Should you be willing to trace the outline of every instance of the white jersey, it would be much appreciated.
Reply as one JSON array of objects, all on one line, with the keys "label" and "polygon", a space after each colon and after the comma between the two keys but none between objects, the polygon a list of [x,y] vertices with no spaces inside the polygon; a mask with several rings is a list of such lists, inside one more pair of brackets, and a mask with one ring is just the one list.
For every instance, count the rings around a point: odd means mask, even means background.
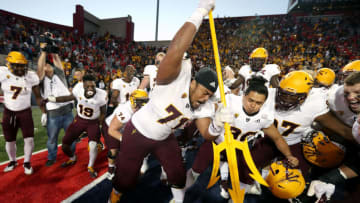
[{"label": "white jersey", "polygon": [[134,77],[133,78],[130,83],[125,82],[123,79],[115,79],[112,84],[112,89],[117,90],[120,92],[118,100],[119,103],[124,103],[129,100],[129,98],[132,92],[137,89],[140,83],[140,81],[138,78]]},{"label": "white jersey", "polygon": [[156,84],[156,79],[158,68],[156,65],[148,65],[146,66],[145,66],[143,74],[145,77],[145,75],[149,76],[149,81],[150,93],[155,86]]},{"label": "white jersey", "polygon": [[[239,140],[241,139],[245,139],[246,136],[253,135],[258,131],[262,129],[270,127],[274,122],[274,104],[275,100],[268,99],[261,108],[257,114],[253,115],[249,115],[244,111],[243,106],[243,96],[239,96],[231,94],[227,94],[226,97],[226,102],[231,112],[234,116],[234,121],[231,125],[231,131],[235,139]],[[215,103],[210,101],[209,101],[196,111],[195,116],[197,118],[202,118],[207,117],[214,118],[215,114]],[[221,135],[216,141],[218,144],[224,140],[224,131],[222,131]]]},{"label": "white jersey", "polygon": [[330,89],[328,93],[328,100],[327,102],[331,111],[335,113],[336,117],[348,126],[352,127],[354,122],[355,122],[357,117],[356,113],[352,112],[349,107],[347,102],[344,96],[344,86],[342,85],[340,86],[334,86],[336,87]]},{"label": "white jersey", "polygon": [[[243,96],[238,96],[230,94],[226,96],[226,100],[229,107],[234,116],[234,121],[231,125],[231,131],[235,139],[242,140],[246,137],[250,135],[255,135],[257,131],[270,127],[274,122],[274,101],[267,100],[261,108],[257,114],[253,115],[249,115],[244,111],[243,106]],[[221,137],[224,137],[224,130],[221,135]]]},{"label": "white jersey", "polygon": [[112,114],[105,119],[105,120],[106,123],[109,127],[111,122],[115,116],[118,120],[119,121],[124,124],[128,122],[131,118],[134,112],[131,106],[131,104],[129,100],[128,102],[127,102],[123,104],[119,104],[115,109]]},{"label": "white jersey", "polygon": [[4,103],[6,108],[12,111],[20,111],[29,108],[31,105],[31,94],[33,86],[39,85],[39,79],[36,73],[32,71],[27,71],[27,75],[20,77],[15,75],[5,66],[0,66],[0,79],[1,87],[4,93]]},{"label": "white jersey", "polygon": [[164,140],[171,134],[173,130],[184,126],[187,121],[193,119],[193,112],[191,108],[189,95],[189,91],[191,80],[191,62],[189,58],[188,60],[183,60],[181,66],[181,71],[175,80],[166,85],[156,85],[152,92],[152,96],[147,104],[135,113],[132,118],[132,122],[138,131],[146,137],[155,140]]},{"label": "white jersey", "polygon": [[[289,111],[275,111],[275,125],[286,141],[289,145],[293,145],[301,142],[302,137],[311,127],[311,125],[315,119],[315,118],[330,111],[326,102],[326,93],[319,89],[312,89],[303,104],[299,107]],[[269,93],[269,98],[273,98],[275,101],[276,91],[273,91],[271,95]]]},{"label": "white jersey", "polygon": [[77,115],[84,119],[91,120],[98,119],[100,115],[100,108],[105,105],[107,104],[107,95],[106,91],[102,90],[103,89],[96,88],[96,94],[92,97],[88,99],[85,96],[85,90],[82,85],[78,85],[76,86],[75,86],[72,92],[72,93],[75,97],[77,101]]},{"label": "white jersey", "polygon": [[265,84],[265,86],[269,87],[271,78],[275,75],[280,74],[281,71],[280,70],[279,66],[276,64],[266,64],[260,71],[256,72],[252,71],[250,67],[250,65],[243,65],[240,69],[238,73],[242,76],[243,76],[245,81],[245,85],[244,90],[246,89],[248,85],[247,82],[252,76],[260,76],[267,80],[267,81]]}]

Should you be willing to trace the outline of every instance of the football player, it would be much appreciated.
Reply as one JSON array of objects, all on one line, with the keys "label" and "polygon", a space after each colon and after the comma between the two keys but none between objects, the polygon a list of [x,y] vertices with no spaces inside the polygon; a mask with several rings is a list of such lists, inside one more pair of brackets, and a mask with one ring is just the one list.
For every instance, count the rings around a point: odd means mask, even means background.
[{"label": "football player", "polygon": [[[155,59],[155,65],[149,65],[145,66],[144,70],[143,75],[144,76],[139,86],[139,89],[145,89],[149,87],[151,92],[154,87],[156,83],[156,77],[159,65],[164,57],[165,55],[165,53],[164,52],[160,52],[156,54]],[[151,95],[150,93],[149,95]]]},{"label": "football player", "polygon": [[106,113],[107,93],[103,90],[96,88],[95,79],[92,75],[85,75],[83,78],[83,85],[78,85],[72,90],[72,94],[68,96],[62,96],[58,97],[50,96],[48,97],[48,101],[53,102],[65,102],[73,100],[77,100],[77,115],[74,120],[67,129],[64,137],[62,141],[62,150],[70,159],[62,164],[62,167],[67,167],[75,164],[77,160],[75,153],[71,149],[71,145],[83,132],[87,132],[89,139],[89,156],[88,171],[91,177],[93,178],[97,177],[97,173],[94,169],[93,166],[96,159],[98,150],[97,148],[97,144],[100,140],[100,123],[103,123]]},{"label": "football player", "polygon": [[[202,107],[197,113],[197,117],[196,124],[201,134],[209,140],[216,138],[216,143],[221,143],[224,139],[224,135],[223,120],[231,120],[231,130],[235,139],[242,141],[249,136],[254,136],[261,131],[269,137],[275,145],[292,166],[297,166],[298,162],[297,158],[293,156],[286,142],[274,125],[274,100],[267,100],[268,96],[268,88],[265,86],[266,80],[259,76],[255,76],[250,79],[248,87],[242,96],[238,96],[231,94],[226,95],[227,108],[223,110],[221,105],[215,113],[215,106],[207,105]],[[205,142],[199,151],[194,162],[191,173],[188,174],[190,179],[192,174],[195,180],[207,167],[212,160],[212,146],[210,142]],[[240,151],[237,155],[238,157],[239,166],[245,167],[246,163]],[[221,188],[223,197],[228,198],[228,195],[224,188]],[[242,170],[240,170],[240,180],[246,175],[241,175]],[[224,119],[220,117],[231,117]],[[247,190],[251,189],[247,186]]]},{"label": "football player", "polygon": [[231,85],[230,89],[234,89],[239,87],[242,83],[244,89],[246,89],[247,85],[247,81],[254,75],[264,77],[267,81],[266,86],[269,87],[270,85],[275,88],[276,87],[278,87],[280,70],[279,66],[275,64],[266,64],[267,62],[268,57],[268,53],[266,49],[262,47],[261,47],[254,49],[250,55],[249,59],[250,63],[249,65],[243,65],[240,69],[238,73],[238,79]]},{"label": "football player", "polygon": [[[360,112],[360,72],[355,71],[344,79],[344,85],[338,86],[335,90],[335,88],[330,91],[328,101],[330,109],[334,112],[334,114],[348,126],[352,126],[352,136],[343,137],[353,143],[359,143],[359,124],[358,115]],[[349,179],[355,178],[359,176],[360,172],[359,156],[358,155],[359,150],[358,145],[354,147],[350,147],[347,152],[343,164],[339,167],[327,173],[322,175],[311,183],[308,192],[309,197],[315,194],[319,198],[317,199],[325,198],[329,200],[334,192],[336,185],[343,184]],[[360,70],[360,63],[356,62],[352,62],[346,66],[357,65]]]},{"label": "football player", "polygon": [[106,118],[105,122],[102,126],[102,131],[105,141],[106,146],[109,150],[108,155],[108,164],[109,166],[108,171],[111,178],[115,171],[115,163],[116,155],[120,148],[120,142],[122,138],[123,127],[124,127],[126,123],[130,120],[131,116],[145,104],[147,103],[148,99],[147,92],[141,89],[138,89],[131,93],[129,101],[123,104],[119,104],[111,115]]},{"label": "football player", "polygon": [[128,101],[131,93],[138,88],[140,82],[138,78],[134,77],[136,70],[134,66],[132,65],[127,65],[125,69],[125,71],[123,75],[123,78],[115,79],[112,83],[112,93],[110,103],[116,107],[118,103],[122,104]]},{"label": "football player", "polygon": [[114,188],[110,196],[109,202],[117,202],[123,193],[136,185],[137,180],[142,162],[145,156],[151,153],[157,158],[167,174],[167,179],[175,197],[178,193],[179,189],[183,188],[185,184],[186,175],[184,166],[182,162],[181,152],[176,139],[172,132],[175,129],[184,126],[186,122],[192,120],[194,116],[193,111],[198,108],[203,104],[213,95],[218,87],[216,73],[208,68],[203,68],[195,75],[195,79],[192,80],[191,73],[192,65],[190,59],[183,58],[185,52],[190,46],[201,24],[203,19],[214,6],[214,0],[200,0],[199,6],[194,13],[184,25],[177,32],[170,45],[166,55],[160,64],[156,80],[156,84],[152,92],[152,96],[148,103],[135,113],[131,119],[126,125],[122,137],[122,145],[116,160],[116,172],[113,181]]},{"label": "football player", "polygon": [[33,173],[33,169],[30,164],[33,148],[34,150],[34,126],[31,108],[31,93],[33,92],[36,98],[36,101],[43,113],[45,113],[45,109],[42,103],[39,87],[39,79],[36,73],[32,71],[29,71],[27,66],[28,62],[23,54],[17,51],[11,51],[6,58],[6,66],[0,66],[0,78],[1,88],[4,93],[4,109],[2,122],[2,126],[6,143],[5,147],[10,161],[8,165],[4,170],[4,172],[12,171],[17,166],[16,155],[16,138],[18,129],[21,129],[24,140],[24,163],[23,165],[25,174],[30,175]]},{"label": "football player", "polygon": [[[269,99],[273,99],[275,102],[275,118],[274,123],[277,128],[288,144],[292,153],[299,161],[299,166],[305,178],[308,177],[310,166],[303,155],[302,151],[301,140],[304,135],[311,129],[311,124],[315,121],[341,135],[351,135],[351,129],[345,125],[335,117],[330,112],[326,102],[327,94],[323,91],[312,91],[313,81],[312,76],[303,71],[294,71],[287,74],[281,81],[278,88],[274,92],[275,94],[269,95]],[[269,145],[269,141],[265,138],[256,143],[251,151],[252,156],[256,165],[261,168],[269,164],[272,159],[279,156],[279,152]],[[247,166],[242,169],[247,171]],[[249,174],[249,170],[243,174]]]}]

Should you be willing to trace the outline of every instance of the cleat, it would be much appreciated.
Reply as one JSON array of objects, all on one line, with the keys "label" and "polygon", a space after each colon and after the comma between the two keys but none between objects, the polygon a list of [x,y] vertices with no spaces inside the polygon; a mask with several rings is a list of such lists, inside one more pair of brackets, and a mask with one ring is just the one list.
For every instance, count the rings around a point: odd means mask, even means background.
[{"label": "cleat", "polygon": [[89,172],[91,177],[94,178],[98,177],[97,176],[97,172],[92,168],[94,167],[88,167],[88,172]]},{"label": "cleat", "polygon": [[61,164],[62,169],[63,168],[74,165],[77,161],[78,160],[73,160],[69,159],[69,160]]},{"label": "cleat", "polygon": [[33,172],[33,168],[31,166],[30,162],[25,162],[23,165],[24,169],[24,173],[27,175],[31,175]]},{"label": "cleat", "polygon": [[221,192],[220,193],[221,197],[223,197],[225,199],[229,199],[230,198],[229,194],[225,189],[221,187]]},{"label": "cleat", "polygon": [[108,201],[108,203],[116,203],[120,202],[121,194],[121,193],[114,192],[116,191],[113,189],[110,195],[110,197]]},{"label": "cleat", "polygon": [[19,164],[15,161],[10,161],[6,168],[5,167],[4,172],[9,172],[13,170],[14,170],[14,168]]},{"label": "cleat", "polygon": [[221,180],[220,185],[220,189],[221,189],[220,193],[221,197],[223,197],[225,199],[229,199],[230,197],[229,192],[228,194],[229,182],[226,180]]}]

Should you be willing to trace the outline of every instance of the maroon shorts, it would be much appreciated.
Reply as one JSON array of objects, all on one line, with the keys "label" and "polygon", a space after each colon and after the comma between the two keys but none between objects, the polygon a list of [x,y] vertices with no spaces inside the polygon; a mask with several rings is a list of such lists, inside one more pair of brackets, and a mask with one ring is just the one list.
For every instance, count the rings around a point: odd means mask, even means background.
[{"label": "maroon shorts", "polygon": [[16,141],[16,138],[17,132],[19,128],[22,130],[22,134],[24,138],[30,137],[34,137],[34,125],[33,121],[31,108],[26,109],[21,111],[12,111],[4,107],[2,126],[5,139],[8,142]]},{"label": "maroon shorts", "polygon": [[168,181],[171,184],[181,188],[185,186],[186,175],[184,166],[182,160],[180,148],[174,135],[172,134],[167,138],[165,140],[159,141],[147,138],[140,133],[133,125],[130,120],[126,125],[123,134],[123,138],[121,142],[121,148],[116,160],[116,173],[113,182],[114,188],[121,192],[124,192],[134,187],[135,187],[143,160],[150,153],[154,155],[163,167],[167,175]]},{"label": "maroon shorts", "polygon": [[210,141],[204,141],[201,145],[197,153],[194,161],[192,166],[192,170],[195,172],[200,174],[206,170],[210,165],[213,161],[213,151],[212,142]]},{"label": "maroon shorts", "polygon": [[99,142],[100,138],[100,130],[99,123],[98,119],[94,120],[89,120],[81,118],[77,115],[74,120],[69,126],[66,131],[65,135],[63,138],[62,143],[67,145],[71,145],[83,132],[87,132],[88,137],[90,141],[94,141]]},{"label": "maroon shorts", "polygon": [[119,140],[115,138],[110,135],[109,136],[108,129],[109,129],[108,125],[104,122],[102,126],[102,134],[104,138],[106,147],[109,149],[120,149],[120,142]]}]

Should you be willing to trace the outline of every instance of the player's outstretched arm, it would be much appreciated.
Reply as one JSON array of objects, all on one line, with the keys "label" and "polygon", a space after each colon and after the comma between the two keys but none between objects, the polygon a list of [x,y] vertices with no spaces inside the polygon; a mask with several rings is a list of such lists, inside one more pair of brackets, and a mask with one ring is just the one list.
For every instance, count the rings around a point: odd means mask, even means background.
[{"label": "player's outstretched arm", "polygon": [[50,96],[46,99],[50,102],[59,103],[71,101],[76,99],[74,95],[70,94],[72,95],[64,96],[57,97],[51,96]]},{"label": "player's outstretched arm", "polygon": [[203,19],[215,5],[215,0],[200,0],[198,7],[193,14],[182,27],[178,31],[170,44],[169,49],[166,55],[160,64],[158,72],[156,81],[158,85],[165,85],[170,83],[175,80],[180,72],[181,68],[181,62],[183,58],[184,53],[190,46],[195,36],[197,31],[201,24]]},{"label": "player's outstretched arm", "polygon": [[319,122],[321,125],[331,130],[340,135],[346,139],[351,141],[355,141],[352,135],[352,129],[344,124],[338,119],[334,116],[332,112],[328,112],[315,118],[315,121]]},{"label": "player's outstretched arm", "polygon": [[283,137],[279,132],[276,127],[272,124],[267,128],[262,129],[265,134],[269,136],[272,141],[273,141],[277,148],[287,159],[292,167],[297,167],[299,163],[299,162],[297,158],[293,156],[287,143]]}]

